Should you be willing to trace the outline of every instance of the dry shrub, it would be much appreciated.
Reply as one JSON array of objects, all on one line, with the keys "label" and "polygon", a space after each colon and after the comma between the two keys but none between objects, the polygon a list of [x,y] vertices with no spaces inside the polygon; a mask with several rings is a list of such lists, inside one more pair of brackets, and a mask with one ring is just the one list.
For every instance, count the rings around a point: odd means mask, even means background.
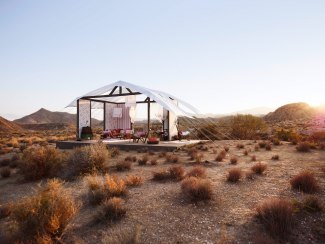
[{"label": "dry shrub", "polygon": [[131,170],[132,163],[129,161],[121,161],[117,163],[116,164],[116,169],[119,171]]},{"label": "dry shrub", "polygon": [[244,150],[243,154],[246,156],[250,153],[249,152],[248,150]]},{"label": "dry shrub", "polygon": [[11,161],[10,159],[6,158],[4,160],[3,158],[0,162],[0,166],[2,167],[5,167],[9,165]]},{"label": "dry shrub", "polygon": [[231,156],[230,163],[234,165],[237,164],[238,160],[239,159],[235,156],[233,156],[232,158]]},{"label": "dry shrub", "polygon": [[163,181],[169,179],[170,176],[169,171],[165,170],[160,170],[162,171],[154,172],[153,173],[153,180],[158,181]]},{"label": "dry shrub", "polygon": [[240,143],[239,143],[235,146],[239,149],[243,149],[245,147],[244,144]]},{"label": "dry shrub", "polygon": [[161,151],[158,155],[159,159],[160,158],[166,157],[166,153],[167,154],[164,150],[162,153]]},{"label": "dry shrub", "polygon": [[137,160],[136,156],[127,156],[126,158],[125,156],[125,161],[136,162]]},{"label": "dry shrub", "polygon": [[319,187],[316,179],[312,173],[308,171],[302,171],[297,175],[293,177],[290,181],[290,183],[292,187],[293,188],[306,193],[314,193],[318,191]]},{"label": "dry shrub", "polygon": [[290,230],[292,224],[293,218],[293,212],[292,205],[287,200],[280,199],[274,198],[276,199],[270,199],[265,201],[257,207],[257,215],[270,233],[271,235],[276,236],[284,237]]},{"label": "dry shrub", "polygon": [[183,181],[181,185],[182,193],[192,201],[194,202],[211,200],[213,195],[212,186],[210,182],[210,181],[205,180],[194,177],[188,177],[183,180]]},{"label": "dry shrub", "polygon": [[230,151],[229,150],[229,147],[228,146],[224,146],[225,153],[226,152]]},{"label": "dry shrub", "polygon": [[265,148],[267,151],[271,151],[272,149],[272,147],[270,143],[267,143],[265,147]]},{"label": "dry shrub", "polygon": [[141,232],[141,226],[139,225],[137,225],[134,229],[130,230],[125,230],[125,228],[124,227],[116,233],[115,231],[114,234],[105,234],[100,243],[111,244],[140,244]]},{"label": "dry shrub", "polygon": [[301,142],[301,144],[300,142],[296,148],[297,151],[300,152],[310,152],[311,148],[310,149],[310,144],[307,142]]},{"label": "dry shrub", "polygon": [[128,176],[125,180],[126,185],[129,186],[138,186],[144,183],[142,182],[144,181],[142,177],[141,176],[131,175],[132,176]]},{"label": "dry shrub", "polygon": [[265,164],[261,164],[263,163],[259,162],[257,163],[251,167],[251,170],[257,174],[261,174],[259,175],[263,174],[263,172],[267,169],[267,165]]},{"label": "dry shrub", "polygon": [[267,144],[267,142],[266,141],[262,141],[258,143],[259,148],[265,148]]},{"label": "dry shrub", "polygon": [[197,154],[194,159],[196,164],[198,164],[202,163],[203,158],[203,154]]},{"label": "dry shrub", "polygon": [[149,151],[148,154],[152,156],[156,154],[155,153],[154,151]]},{"label": "dry shrub", "polygon": [[254,162],[256,161],[256,155],[252,155],[251,157],[251,161]]},{"label": "dry shrub", "polygon": [[96,217],[97,220],[100,221],[115,221],[119,220],[125,216],[126,214],[126,209],[123,205],[123,199],[116,197],[112,197],[114,198],[106,199],[100,206],[100,208]]},{"label": "dry shrub", "polygon": [[217,162],[221,162],[226,156],[226,151],[222,150],[224,151],[222,151],[217,155],[216,160]]},{"label": "dry shrub", "polygon": [[274,145],[276,146],[281,145],[281,143],[279,139],[277,138],[273,138],[272,141],[273,145]]},{"label": "dry shrub", "polygon": [[91,175],[86,178],[88,185],[89,190],[88,194],[90,203],[95,205],[99,204],[105,200],[106,199],[113,197],[118,197],[126,195],[127,192],[126,183],[122,180],[115,176],[112,177],[107,174],[102,177],[101,176]]},{"label": "dry shrub", "polygon": [[188,150],[188,155],[189,155],[191,160],[194,160],[197,154],[198,154],[198,150],[194,148],[192,148]]},{"label": "dry shrub", "polygon": [[239,168],[232,168],[234,169],[230,169],[228,172],[227,181],[232,182],[238,182],[242,176],[242,170]]},{"label": "dry shrub", "polygon": [[255,173],[254,171],[250,170],[249,170],[245,172],[245,175],[247,179],[252,180],[254,179]]},{"label": "dry shrub", "polygon": [[7,204],[0,206],[0,219],[8,217],[11,213],[13,208],[13,205],[9,203],[10,204]]},{"label": "dry shrub", "polygon": [[167,154],[166,157],[166,162],[169,163],[177,163],[179,161],[179,157],[177,155],[173,154]]},{"label": "dry shrub", "polygon": [[170,167],[169,170],[170,179],[178,181],[182,180],[184,177],[185,171],[183,167],[181,166],[172,166],[174,167]]},{"label": "dry shrub", "polygon": [[255,151],[259,151],[260,147],[259,145],[255,145],[254,148]]},{"label": "dry shrub", "polygon": [[105,164],[106,160],[111,156],[105,144],[103,143],[97,143],[87,146],[79,147],[74,149],[69,156],[67,161],[72,170],[74,175],[92,173],[98,171],[103,171],[105,168]]},{"label": "dry shrub", "polygon": [[273,155],[271,159],[274,160],[279,160],[280,156],[279,158],[279,155]]},{"label": "dry shrub", "polygon": [[206,172],[205,168],[204,168],[200,166],[197,166],[195,167],[189,171],[186,175],[188,177],[206,178],[206,174],[207,176]]},{"label": "dry shrub", "polygon": [[142,159],[139,159],[138,162],[139,166],[143,166],[147,164],[148,160],[148,155],[143,155]]},{"label": "dry shrub", "polygon": [[157,165],[158,163],[157,159],[155,158],[154,158],[150,160],[150,164],[153,165]]},{"label": "dry shrub", "polygon": [[111,147],[113,148],[110,148],[110,153],[112,158],[114,158],[119,155],[120,155],[120,151],[119,148],[115,147]]},{"label": "dry shrub", "polygon": [[0,175],[3,177],[1,178],[6,178],[10,177],[11,173],[11,171],[9,167],[5,167],[0,169]]},{"label": "dry shrub", "polygon": [[77,206],[74,200],[64,188],[63,183],[56,179],[48,181],[46,185],[42,188],[34,195],[26,198],[14,205],[12,215],[18,227],[24,241],[30,242],[38,236],[48,236],[53,239],[61,235],[68,224],[75,215],[77,211]]},{"label": "dry shrub", "polygon": [[63,154],[58,150],[54,148],[50,147],[41,147],[30,147],[24,151],[22,161],[19,165],[21,172],[26,180],[37,180],[48,177],[52,177],[57,175],[62,166],[63,158]]},{"label": "dry shrub", "polygon": [[303,209],[309,212],[319,212],[323,210],[323,205],[320,199],[316,196],[307,196],[303,201]]}]

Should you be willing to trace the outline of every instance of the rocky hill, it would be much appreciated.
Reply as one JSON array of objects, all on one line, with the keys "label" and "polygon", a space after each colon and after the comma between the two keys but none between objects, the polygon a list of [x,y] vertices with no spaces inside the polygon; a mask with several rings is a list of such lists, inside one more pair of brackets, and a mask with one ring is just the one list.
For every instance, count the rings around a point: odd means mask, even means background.
[{"label": "rocky hill", "polygon": [[23,127],[21,127],[15,123],[7,120],[1,117],[0,118],[0,132],[16,132],[24,130],[21,128]]},{"label": "rocky hill", "polygon": [[312,118],[315,114],[316,113],[316,109],[310,106],[306,103],[291,103],[280,107],[273,112],[268,113],[264,118],[267,121],[272,122],[291,121],[304,120],[308,120]]}]

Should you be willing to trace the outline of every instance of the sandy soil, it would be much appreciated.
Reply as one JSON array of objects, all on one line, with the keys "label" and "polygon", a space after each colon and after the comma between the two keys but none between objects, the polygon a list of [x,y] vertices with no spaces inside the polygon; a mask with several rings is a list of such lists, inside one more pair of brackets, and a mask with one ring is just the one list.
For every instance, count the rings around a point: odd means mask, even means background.
[{"label": "sandy soil", "polygon": [[[156,182],[151,180],[153,171],[167,168],[174,164],[164,162],[165,158],[159,158],[157,166],[139,166],[136,162],[130,171],[124,172],[110,171],[123,178],[129,175],[141,175],[145,180],[143,185],[129,189],[129,193],[125,198],[127,213],[126,217],[115,223],[94,223],[93,219],[98,209],[87,202],[87,189],[83,178],[70,182],[65,185],[82,205],[77,216],[68,227],[63,239],[68,242],[83,243],[105,243],[108,238],[133,232],[138,226],[141,234],[140,243],[211,243],[224,242],[245,243],[252,242],[257,235],[267,233],[255,216],[257,204],[266,199],[274,197],[279,197],[291,200],[296,199],[300,200],[306,195],[290,188],[289,179],[303,169],[307,169],[314,172],[320,185],[320,191],[316,194],[325,203],[325,174],[321,169],[325,164],[325,151],[314,150],[309,153],[300,153],[296,151],[295,146],[284,143],[278,146],[273,146],[270,152],[262,148],[258,151],[254,151],[255,141],[240,141],[245,145],[244,149],[235,148],[239,141],[216,141],[206,144],[208,151],[203,151],[204,160],[209,161],[202,164],[207,169],[208,179],[212,181],[214,198],[211,202],[194,204],[185,199],[181,192],[180,182]],[[320,213],[308,213],[304,212],[296,213],[294,227],[287,239],[288,243],[325,243],[325,215],[324,211]],[[14,173],[12,177],[5,179],[0,179],[0,204],[18,200],[23,197],[33,193],[32,189],[42,182],[26,183],[22,182],[18,173]],[[229,183],[225,180],[229,169],[235,166],[247,171],[255,163],[251,161],[251,155],[256,155],[258,161],[265,162],[268,166],[265,174],[252,180],[244,178],[237,183]],[[176,153],[180,159],[178,165],[183,165],[187,172],[196,164],[189,159],[186,151],[181,150]],[[231,147],[224,162],[215,162],[216,151],[221,151],[225,145]],[[120,151],[121,155],[111,160],[118,161],[129,155],[134,155],[139,158],[146,153]],[[230,165],[229,160],[235,154],[239,159],[238,165]],[[1,219],[0,228],[5,228],[9,223],[9,219]],[[280,160],[275,161],[270,158],[276,154],[280,156]],[[252,149],[248,156],[244,156],[243,151],[247,149]],[[148,157],[150,158],[157,157],[157,153]]]}]

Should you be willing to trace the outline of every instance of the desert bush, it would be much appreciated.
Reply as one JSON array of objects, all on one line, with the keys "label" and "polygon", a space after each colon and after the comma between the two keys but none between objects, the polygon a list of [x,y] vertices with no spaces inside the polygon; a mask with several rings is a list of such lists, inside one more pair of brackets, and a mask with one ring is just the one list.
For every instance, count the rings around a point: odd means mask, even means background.
[{"label": "desert bush", "polygon": [[237,115],[232,118],[231,124],[230,122],[231,132],[232,136],[239,139],[253,139],[258,138],[260,134],[265,132],[267,129],[267,127],[265,123],[261,118],[253,116],[254,115]]},{"label": "desert bush", "polygon": [[157,165],[158,163],[157,159],[155,158],[154,158],[150,160],[150,164],[153,165]]},{"label": "desert bush", "polygon": [[227,181],[232,182],[238,182],[242,176],[242,170],[239,168],[232,168],[234,169],[230,169],[228,172]]},{"label": "desert bush", "polygon": [[256,161],[256,155],[252,155],[251,157],[251,161],[254,162]]},{"label": "desert bush", "polygon": [[303,209],[309,212],[319,212],[323,210],[323,204],[319,198],[315,196],[308,196],[304,198],[302,205],[303,205]]},{"label": "desert bush", "polygon": [[197,166],[195,167],[189,171],[186,175],[188,177],[206,178],[206,172],[205,168],[204,168],[200,166]]},{"label": "desert bush", "polygon": [[56,179],[51,180],[34,195],[24,199],[13,206],[12,216],[19,229],[25,242],[32,242],[36,236],[49,236],[53,239],[61,235],[68,224],[75,215],[78,208],[74,200],[68,192],[64,188],[63,183]]},{"label": "desert bush", "polygon": [[267,143],[265,147],[265,148],[267,151],[271,151],[272,149],[272,147],[270,143]]},{"label": "desert bush", "polygon": [[217,162],[221,162],[226,156],[226,151],[222,150],[224,151],[222,151],[217,155],[216,160]]},{"label": "desert bush", "polygon": [[229,150],[229,147],[228,146],[224,146],[225,153],[226,152],[230,151]]},{"label": "desert bush", "polygon": [[143,155],[143,157],[142,158],[138,160],[138,164],[141,166],[143,166],[147,164],[148,160],[148,155]]},{"label": "desert bush", "polygon": [[245,147],[244,144],[240,143],[239,143],[235,146],[239,149],[243,149]]},{"label": "desert bush", "polygon": [[297,175],[293,177],[290,181],[290,183],[292,187],[293,188],[306,193],[314,193],[318,191],[319,187],[316,179],[312,173],[308,171],[302,171]]},{"label": "desert bush", "polygon": [[151,156],[155,155],[155,152],[154,151],[150,151],[147,153]]},{"label": "desert bush", "polygon": [[160,158],[166,157],[166,153],[167,154],[164,150],[162,153],[161,151],[158,155],[159,159]]},{"label": "desert bush", "polygon": [[177,163],[179,161],[179,157],[175,154],[166,154],[166,162],[169,163]]},{"label": "desert bush", "polygon": [[233,156],[232,158],[231,156],[230,163],[235,165],[236,163],[237,165],[238,159],[236,156]]},{"label": "desert bush", "polygon": [[133,164],[129,161],[120,161],[116,163],[116,167],[117,171],[121,171],[130,170],[132,165]]},{"label": "desert bush", "polygon": [[120,151],[119,148],[115,147],[111,147],[113,148],[110,148],[110,153],[112,158],[114,158],[119,155],[120,155]]},{"label": "desert bush", "polygon": [[125,180],[126,185],[129,186],[138,186],[144,183],[142,182],[144,181],[142,177],[141,176],[137,176],[133,175],[132,176],[128,176]]},{"label": "desert bush", "polygon": [[100,208],[97,214],[96,219],[99,221],[115,221],[119,220],[125,216],[126,214],[126,209],[123,205],[123,199],[116,197],[112,197],[114,198],[106,199],[100,206]]},{"label": "desert bush", "polygon": [[198,153],[195,157],[194,159],[196,164],[198,164],[202,163],[203,158],[203,154],[199,153],[201,154]]},{"label": "desert bush", "polygon": [[301,136],[296,132],[291,130],[286,130],[282,129],[276,132],[276,134],[277,138],[282,141],[286,141],[291,142],[294,144],[295,144],[301,140]]},{"label": "desert bush", "polygon": [[54,148],[48,147],[41,147],[31,147],[25,150],[24,151],[22,160],[19,165],[20,170],[26,180],[38,180],[42,178],[52,177],[57,175],[60,170],[62,166],[63,158],[63,154],[58,150]]},{"label": "desert bush", "polygon": [[255,177],[255,172],[251,170],[249,170],[245,172],[245,177],[250,180],[253,180]]},{"label": "desert bush", "polygon": [[213,195],[212,186],[210,182],[210,181],[205,180],[194,177],[188,177],[183,180],[181,185],[182,193],[192,201],[196,202],[198,201],[202,201],[211,200]]},{"label": "desert bush", "polygon": [[267,142],[266,141],[262,141],[258,143],[259,148],[265,148],[267,144]]},{"label": "desert bush", "polygon": [[125,161],[136,162],[137,160],[136,156],[127,156],[126,158],[125,156]]},{"label": "desert bush", "polygon": [[249,152],[248,150],[244,150],[243,154],[246,156],[248,156]]},{"label": "desert bush", "polygon": [[11,161],[10,159],[6,158],[4,160],[3,158],[0,162],[0,166],[3,167],[9,166],[9,165]]},{"label": "desert bush", "polygon": [[259,151],[260,147],[258,144],[254,146],[254,150],[257,151]]},{"label": "desert bush", "polygon": [[110,157],[109,151],[104,143],[97,143],[88,146],[78,147],[74,149],[69,156],[67,160],[68,165],[70,166],[73,172],[72,173],[76,175],[80,174],[84,174],[91,173],[98,171],[103,171],[105,168],[105,164],[106,160]]},{"label": "desert bush", "polygon": [[14,206],[10,203],[6,204],[5,204],[1,206],[0,207],[0,219],[8,217],[11,214],[13,207]]},{"label": "desert bush", "polygon": [[263,163],[259,162],[257,163],[251,167],[251,170],[257,174],[261,174],[259,175],[263,174],[263,172],[267,169],[267,165],[265,164],[261,164]]},{"label": "desert bush", "polygon": [[5,167],[0,169],[0,174],[2,178],[6,178],[10,177],[11,173],[11,171],[9,167]]},{"label": "desert bush", "polygon": [[279,155],[274,155],[270,158],[273,160],[279,160],[280,159]]},{"label": "desert bush", "polygon": [[272,141],[273,145],[274,145],[276,146],[281,145],[281,143],[279,139],[277,138],[273,138]]},{"label": "desert bush", "polygon": [[301,142],[301,144],[300,142],[296,148],[297,151],[300,152],[309,152],[311,148],[310,149],[310,144],[307,142]]},{"label": "desert bush", "polygon": [[271,199],[267,200],[260,204],[257,208],[257,215],[270,233],[271,235],[276,236],[284,237],[290,230],[293,220],[293,212],[292,205],[287,200],[280,199],[274,198],[276,199]]},{"label": "desert bush", "polygon": [[154,172],[153,173],[153,180],[158,181],[163,181],[169,179],[170,175],[169,171],[165,170],[160,170],[162,171]]},{"label": "desert bush", "polygon": [[174,166],[169,168],[169,174],[171,179],[174,180],[179,181],[183,179],[184,177],[185,171],[183,167],[181,166]]}]

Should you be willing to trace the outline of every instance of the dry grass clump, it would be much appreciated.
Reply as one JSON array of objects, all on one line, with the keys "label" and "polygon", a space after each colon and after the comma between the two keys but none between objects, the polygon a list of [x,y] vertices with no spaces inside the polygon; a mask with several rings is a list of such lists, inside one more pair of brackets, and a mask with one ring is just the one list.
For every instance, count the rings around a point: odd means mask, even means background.
[{"label": "dry grass clump", "polygon": [[193,168],[185,175],[188,177],[206,178],[206,169],[200,166],[197,166]]},{"label": "dry grass clump", "polygon": [[256,161],[256,155],[252,155],[251,157],[251,161],[254,162]]},{"label": "dry grass clump", "polygon": [[267,143],[265,147],[265,148],[267,151],[271,151],[272,149],[272,147],[270,143]]},{"label": "dry grass clump", "polygon": [[136,162],[137,160],[136,156],[127,156],[126,158],[125,156],[125,161]]},{"label": "dry grass clump", "polygon": [[188,155],[189,155],[191,160],[194,160],[197,154],[198,154],[198,150],[194,148],[192,148],[188,150]]},{"label": "dry grass clump", "polygon": [[127,176],[125,180],[125,184],[128,186],[137,186],[142,185],[144,180],[143,179],[141,176],[131,175],[132,176]]},{"label": "dry grass clump", "polygon": [[5,167],[0,169],[0,174],[2,178],[6,178],[10,177],[11,173],[11,171],[9,167]]},{"label": "dry grass clump", "polygon": [[112,235],[113,234],[105,234],[100,243],[111,244],[140,244],[141,232],[141,226],[139,225],[137,225],[134,229],[130,230],[125,230],[125,228],[122,229]]},{"label": "dry grass clump", "polygon": [[267,144],[267,142],[266,141],[262,141],[258,143],[259,148],[265,148]]},{"label": "dry grass clump", "polygon": [[249,170],[245,172],[245,175],[246,179],[253,180],[255,177],[255,172],[251,170]]},{"label": "dry grass clump", "polygon": [[131,170],[132,165],[131,161],[120,161],[116,163],[116,167],[117,171],[122,171]]},{"label": "dry grass clump", "polygon": [[169,171],[170,179],[178,181],[182,180],[184,178],[185,172],[184,168],[181,166],[172,166],[174,167],[170,167],[168,171]]},{"label": "dry grass clump", "polygon": [[157,159],[155,158],[154,158],[150,160],[150,164],[153,165],[157,165],[158,163]]},{"label": "dry grass clump", "polygon": [[254,150],[257,151],[259,151],[260,147],[258,144],[254,146]]},{"label": "dry grass clump", "polygon": [[202,153],[198,154],[200,153],[196,154],[195,159],[194,157],[194,162],[197,164],[201,164],[203,161],[203,154]]},{"label": "dry grass clump", "polygon": [[228,146],[224,146],[225,153],[226,152],[230,151],[229,150],[229,147]]},{"label": "dry grass clump", "polygon": [[13,208],[13,205],[9,203],[10,204],[7,204],[0,206],[0,219],[8,217],[11,213]]},{"label": "dry grass clump", "polygon": [[270,199],[265,201],[257,207],[257,215],[270,233],[271,235],[276,236],[284,237],[290,230],[293,220],[293,209],[291,203],[285,200],[281,199],[274,198],[276,199]]},{"label": "dry grass clump", "polygon": [[162,153],[161,151],[158,155],[159,159],[160,158],[166,157],[167,152],[163,151]]},{"label": "dry grass clump", "polygon": [[243,149],[245,147],[244,144],[240,143],[239,143],[235,146],[239,149]]},{"label": "dry grass clump", "polygon": [[232,158],[231,156],[230,163],[234,165],[237,164],[238,160],[239,159],[235,156],[233,156]]},{"label": "dry grass clump", "polygon": [[277,146],[281,145],[281,143],[279,139],[277,138],[273,138],[272,141],[273,145]]},{"label": "dry grass clump", "polygon": [[311,148],[310,149],[310,144],[307,142],[303,142],[299,143],[296,147],[296,150],[299,152],[310,152]]},{"label": "dry grass clump", "polygon": [[264,173],[264,172],[267,168],[267,165],[260,162],[257,163],[251,167],[251,170],[257,174],[261,174],[260,175]]},{"label": "dry grass clump", "polygon": [[290,181],[290,183],[292,187],[293,188],[306,193],[314,193],[318,191],[319,187],[316,179],[312,173],[308,171],[302,171],[297,175],[293,177]]},{"label": "dry grass clump", "polygon": [[273,155],[271,159],[274,160],[279,160],[280,159],[279,155]]},{"label": "dry grass clump", "polygon": [[323,210],[324,206],[320,199],[316,196],[308,196],[302,201],[303,209],[309,212],[319,212]]},{"label": "dry grass clump", "polygon": [[239,168],[232,168],[234,169],[230,169],[228,172],[227,181],[232,182],[237,182],[241,179],[242,175],[242,170]]},{"label": "dry grass clump", "polygon": [[65,190],[62,182],[56,179],[54,179],[47,182],[47,184],[34,195],[26,198],[13,206],[12,216],[21,234],[20,236],[24,242],[33,242],[36,237],[50,237],[46,239],[52,240],[58,237],[60,237],[64,230],[76,213],[78,208],[76,203],[69,193]]},{"label": "dry grass clump", "polygon": [[169,179],[169,177],[170,175],[168,170],[160,170],[162,171],[154,172],[153,173],[153,180],[158,181],[163,181]]},{"label": "dry grass clump", "polygon": [[101,176],[91,175],[86,178],[87,182],[88,182],[89,192],[88,194],[90,203],[95,205],[99,204],[105,200],[106,199],[113,197],[118,197],[126,195],[127,191],[126,184],[123,180],[120,179],[116,176],[110,176],[107,174],[102,177]]},{"label": "dry grass clump", "polygon": [[222,151],[217,155],[216,160],[217,162],[221,162],[226,156],[226,151],[222,150],[224,151]]},{"label": "dry grass clump", "polygon": [[93,173],[97,171],[103,171],[105,168],[105,163],[108,158],[110,158],[110,154],[105,144],[103,143],[98,143],[87,146],[79,147],[74,149],[69,156],[67,162],[72,170],[74,175],[90,173]]},{"label": "dry grass clump", "polygon": [[126,209],[123,205],[123,199],[122,199],[118,197],[112,197],[114,198],[106,199],[100,206],[100,208],[96,217],[97,220],[100,221],[116,221],[122,219],[126,214]]},{"label": "dry grass clump", "polygon": [[246,156],[248,156],[249,152],[248,150],[244,150],[243,154]]},{"label": "dry grass clump", "polygon": [[171,163],[178,163],[179,159],[179,157],[177,155],[173,154],[167,154],[166,157],[166,162]]},{"label": "dry grass clump", "polygon": [[120,151],[119,148],[115,147],[111,147],[113,148],[110,148],[110,153],[112,158],[114,158],[119,155],[120,155]]},{"label": "dry grass clump", "polygon": [[21,172],[26,180],[38,180],[42,178],[51,177],[56,176],[61,168],[62,167],[63,157],[62,153],[58,150],[54,148],[50,147],[42,147],[36,146],[38,147],[30,147],[24,151],[22,160],[19,165]]},{"label": "dry grass clump", "polygon": [[0,162],[0,167],[5,167],[9,165],[11,161],[9,158],[4,158],[6,159],[2,159]]},{"label": "dry grass clump", "polygon": [[143,157],[142,158],[138,160],[138,164],[139,166],[143,166],[147,164],[148,160],[148,155],[143,155]]},{"label": "dry grass clump", "polygon": [[205,180],[194,177],[187,177],[182,181],[181,188],[183,194],[192,201],[194,202],[211,200],[213,196],[212,186],[210,182],[210,181]]}]

